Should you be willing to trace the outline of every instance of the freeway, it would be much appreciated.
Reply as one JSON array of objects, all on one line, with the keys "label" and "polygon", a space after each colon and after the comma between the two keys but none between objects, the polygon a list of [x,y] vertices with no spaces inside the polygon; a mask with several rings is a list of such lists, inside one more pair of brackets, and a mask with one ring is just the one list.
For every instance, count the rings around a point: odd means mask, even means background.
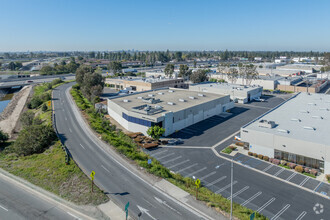
[{"label": "freeway", "polygon": [[[106,191],[110,196],[122,209],[128,201],[130,203],[129,210],[130,216],[137,220],[139,212],[143,215],[139,219],[210,219],[212,218],[189,205],[182,203],[166,194],[158,188],[154,187],[152,183],[140,177],[139,171],[101,141],[86,127],[80,115],[69,96],[69,89],[74,83],[68,83],[53,90],[53,102],[56,127],[61,140],[68,148],[74,159],[86,174],[90,174],[92,170],[95,171],[95,180],[96,184]],[[219,218],[223,217],[219,214]]]},{"label": "freeway", "polygon": [[64,210],[56,204],[49,200],[45,200],[35,193],[29,191],[24,187],[21,186],[14,181],[8,178],[2,174],[0,174],[0,219],[5,220],[38,219],[59,219],[68,220],[77,219],[77,215],[74,211],[73,214]]}]

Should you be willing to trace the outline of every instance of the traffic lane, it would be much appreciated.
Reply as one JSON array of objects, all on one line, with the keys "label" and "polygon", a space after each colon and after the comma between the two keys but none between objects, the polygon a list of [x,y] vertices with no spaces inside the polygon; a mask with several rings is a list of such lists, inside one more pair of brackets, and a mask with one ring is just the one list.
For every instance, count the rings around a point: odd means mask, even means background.
[{"label": "traffic lane", "polygon": [[[275,198],[280,201],[279,205],[274,204],[273,208],[274,213],[270,212],[266,207],[264,212],[268,212],[267,216],[272,217],[276,215],[275,211],[279,212],[285,205],[290,204],[290,207],[284,213],[288,212],[292,218],[297,218],[297,214],[302,214],[295,211],[300,209],[302,213],[306,209],[312,209],[315,204],[318,203],[330,206],[329,200],[309,192],[303,190],[267,176],[261,175],[252,170],[235,164],[234,167],[234,181],[239,182],[235,184],[235,186],[242,189],[247,186],[249,186],[248,192],[252,192],[246,197],[242,197],[243,194],[235,197],[234,201],[238,199],[248,200],[254,192],[258,192],[261,191],[264,196],[267,196],[267,199]],[[230,162],[214,156],[211,151],[207,150],[183,149],[168,148],[166,152],[168,154],[174,152],[176,156],[181,155],[188,155],[179,160],[184,161],[189,158],[190,162],[179,166],[174,170],[182,169],[189,166],[195,162],[202,165],[208,164],[207,170],[196,175],[196,178],[200,178],[216,171],[216,175],[210,175],[206,180],[202,180],[203,185],[214,182],[218,183],[208,187],[211,189],[221,189],[229,183],[224,181],[217,182],[220,178],[226,176],[227,181],[229,181],[230,173]],[[260,207],[259,203],[264,205],[265,201],[260,202],[256,199],[250,202],[248,206]],[[153,151],[154,156],[158,151]],[[226,191],[224,195],[229,195]],[[201,160],[201,158],[205,158],[205,160]],[[169,166],[173,166],[173,164],[169,164]],[[330,214],[328,209],[327,214]]]},{"label": "traffic lane", "polygon": [[1,219],[74,219],[73,216],[42,199],[37,197],[32,194],[9,182],[5,180],[0,178],[0,207]]},{"label": "traffic lane", "polygon": [[[106,164],[113,161],[108,158],[104,157],[104,153],[97,150],[99,148],[88,138],[88,135],[82,133],[79,129],[80,125],[76,125],[79,131],[80,132],[73,131],[73,136],[77,136],[77,140],[71,142],[73,143],[78,140],[87,144],[84,145],[89,146],[83,150],[77,149],[72,153],[73,155],[78,161],[80,165],[84,162],[85,171],[86,169],[89,173],[93,169],[98,165],[102,167],[98,162],[100,158],[103,158],[103,161],[108,161],[104,163]],[[170,217],[173,219],[181,219],[182,215],[192,219],[197,219],[197,216],[183,208],[180,207],[179,212],[180,214],[172,210],[168,210],[167,207],[160,206],[155,209],[149,212],[154,212],[158,214],[164,214],[159,218],[166,218]],[[147,201],[141,201],[141,199],[145,194],[141,196],[141,191],[151,191],[149,186],[145,185],[142,183],[140,187],[135,190],[133,186],[127,187],[131,190],[129,194],[123,193],[129,197],[130,195],[132,200],[129,202],[134,205],[134,201],[139,201],[140,206],[146,207],[150,205],[150,202],[155,202],[155,198],[150,196]],[[78,154],[88,149],[94,149],[93,152],[82,153],[82,154],[95,155],[96,161],[92,161],[93,157],[89,157],[89,162],[83,161],[79,162],[80,160],[80,156],[75,156],[74,154]],[[119,170],[117,175],[121,176],[125,176],[127,179],[124,182],[131,183],[136,181],[136,179],[127,177],[131,177],[131,175],[122,175],[126,173],[125,169],[123,170]],[[103,185],[104,189],[109,190],[107,186],[109,182],[100,180],[100,183]],[[71,110],[69,108],[62,111],[58,109],[59,114],[65,114]],[[162,195],[155,195],[168,203],[171,203],[171,200],[167,200],[167,198],[162,198]],[[118,186],[123,186],[123,181],[122,179],[118,183],[118,178],[116,178],[117,184],[114,184]],[[134,213],[139,213],[137,206],[132,205]],[[119,193],[121,201],[122,205],[127,202],[122,200],[122,193]],[[72,120],[76,122],[75,118],[70,116],[74,114],[71,111],[71,115],[66,116],[72,118]],[[119,165],[115,163],[108,168],[113,168]],[[106,174],[102,173],[102,170],[99,170],[99,175],[106,176]],[[63,106],[68,106],[67,99]],[[60,117],[56,116],[58,118],[64,118],[64,115],[60,115]],[[58,95],[63,98],[64,94]],[[136,194],[135,199],[131,196]],[[122,188],[118,188],[121,190],[119,192],[123,192]],[[59,124],[58,126],[57,126],[60,131]],[[109,170],[112,172],[115,170]],[[53,96],[55,98],[58,96]],[[98,180],[95,181],[98,182]],[[132,192],[134,190],[136,191]]]}]

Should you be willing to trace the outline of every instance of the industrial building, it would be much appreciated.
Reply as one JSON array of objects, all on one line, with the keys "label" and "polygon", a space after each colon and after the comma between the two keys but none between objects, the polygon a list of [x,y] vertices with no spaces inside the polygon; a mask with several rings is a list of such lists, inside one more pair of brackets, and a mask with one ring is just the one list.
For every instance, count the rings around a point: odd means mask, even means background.
[{"label": "industrial building", "polygon": [[130,88],[130,90],[135,91],[145,91],[154,89],[167,87],[182,88],[186,88],[187,86],[182,78],[170,79],[161,77],[159,78],[152,78],[130,77],[125,77],[127,78],[121,77],[123,78],[106,78],[105,83],[110,87],[119,90],[126,89]]},{"label": "industrial building", "polygon": [[330,175],[330,140],[329,131],[330,109],[330,95],[322,94],[302,93],[298,93],[290,99],[279,106],[249,123],[241,128],[241,137],[242,141],[249,143],[250,151],[259,154],[273,158],[284,160],[305,166],[317,169],[322,172]]},{"label": "industrial building", "polygon": [[236,102],[245,104],[246,103],[256,99],[259,99],[262,93],[263,88],[258,86],[248,86],[235,84],[221,83],[217,83],[207,82],[205,83],[193,84],[189,86],[189,90],[194,91],[205,92],[223,95],[230,95],[230,98]]},{"label": "industrial building", "polygon": [[328,81],[324,79],[323,80],[319,80],[306,77],[307,78],[299,77],[285,77],[283,78],[278,80],[277,90],[278,89],[283,91],[294,92],[302,92],[317,93],[321,91],[328,83]]},{"label": "industrial building", "polygon": [[205,119],[222,113],[235,106],[230,100],[229,95],[219,95],[202,92],[196,92],[183,89],[167,88],[160,89],[149,91],[139,92],[127,95],[119,96],[108,99],[108,111],[109,115],[128,131],[146,133],[149,127],[156,125],[165,128],[165,137],[179,130],[201,121]]}]

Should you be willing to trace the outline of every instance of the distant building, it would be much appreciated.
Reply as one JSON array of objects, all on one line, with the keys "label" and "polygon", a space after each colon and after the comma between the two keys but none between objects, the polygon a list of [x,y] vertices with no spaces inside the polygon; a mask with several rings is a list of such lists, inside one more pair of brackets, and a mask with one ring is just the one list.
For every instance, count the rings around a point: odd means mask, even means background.
[{"label": "distant building", "polygon": [[291,99],[264,115],[254,120],[241,128],[241,137],[242,141],[249,143],[251,152],[274,158],[291,162],[304,166],[317,169],[323,173],[330,174],[330,140],[329,133],[330,103],[330,96],[325,94],[299,93]]}]

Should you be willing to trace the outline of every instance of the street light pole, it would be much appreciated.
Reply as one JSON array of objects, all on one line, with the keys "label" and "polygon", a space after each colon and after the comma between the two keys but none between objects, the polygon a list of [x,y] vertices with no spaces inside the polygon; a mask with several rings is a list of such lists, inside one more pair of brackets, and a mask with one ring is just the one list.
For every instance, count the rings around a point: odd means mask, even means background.
[{"label": "street light pole", "polygon": [[231,209],[230,216],[230,220],[232,220],[233,210],[233,158],[231,161]]}]

